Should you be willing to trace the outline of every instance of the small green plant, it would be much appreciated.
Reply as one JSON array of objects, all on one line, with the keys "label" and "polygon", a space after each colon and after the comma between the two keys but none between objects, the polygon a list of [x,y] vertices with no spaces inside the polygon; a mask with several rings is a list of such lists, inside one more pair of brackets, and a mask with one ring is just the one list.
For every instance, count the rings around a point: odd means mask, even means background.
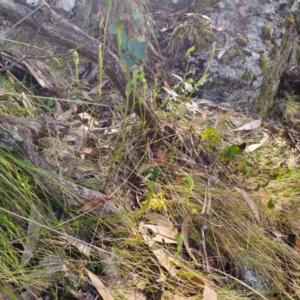
[{"label": "small green plant", "polygon": [[68,51],[72,54],[74,65],[75,63],[75,76],[74,80],[77,85],[79,85],[79,55],[77,51],[73,49],[72,49]]},{"label": "small green plant", "polygon": [[215,146],[221,143],[221,136],[217,131],[217,129],[213,127],[210,127],[206,129],[201,133],[201,136],[202,140],[207,142],[209,145],[210,149],[211,149]]},{"label": "small green plant", "polygon": [[185,202],[186,204],[190,204],[189,203],[191,192],[194,186],[194,181],[192,177],[190,175],[186,174],[179,174],[178,177],[179,178],[183,181],[187,189],[186,197]]},{"label": "small green plant", "polygon": [[270,209],[274,209],[275,208],[275,204],[276,204],[278,200],[276,199],[270,199],[268,203],[267,202],[267,207]]},{"label": "small green plant", "polygon": [[158,194],[160,189],[160,185],[157,182],[151,181],[147,184],[147,198],[142,204],[140,209],[130,214],[130,215],[135,217],[139,216],[144,213],[151,207],[151,203],[154,197],[154,195]]},{"label": "small green plant", "polygon": [[223,162],[227,163],[231,161],[236,155],[240,154],[245,150],[246,146],[246,144],[244,143],[240,145],[231,145],[231,146],[224,149],[222,151],[219,157],[219,159]]},{"label": "small green plant", "polygon": [[[116,19],[116,23],[110,24],[108,29],[109,33],[116,35],[118,52],[125,66],[129,68],[136,64],[139,59],[145,59],[148,45],[148,41],[140,41],[133,39],[129,39],[125,31],[124,21],[131,22],[130,16],[126,14],[119,14]],[[143,25],[143,20],[142,16],[139,11],[135,11],[133,17],[133,26],[136,27],[139,23]],[[123,54],[122,50],[128,51]]]}]

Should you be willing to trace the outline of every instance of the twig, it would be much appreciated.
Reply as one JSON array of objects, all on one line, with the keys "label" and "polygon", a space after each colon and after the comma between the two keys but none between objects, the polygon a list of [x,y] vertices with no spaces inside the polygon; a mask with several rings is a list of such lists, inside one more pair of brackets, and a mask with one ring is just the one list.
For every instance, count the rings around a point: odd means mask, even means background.
[{"label": "twig", "polygon": [[205,169],[207,176],[207,183],[206,188],[204,205],[201,213],[203,216],[203,221],[201,229],[201,241],[205,258],[206,264],[206,272],[209,273],[210,273],[210,269],[207,252],[206,249],[205,230],[209,229],[208,228],[206,224],[206,219],[209,214],[209,213],[211,206],[210,186],[210,176],[208,173],[207,168],[205,165]]}]

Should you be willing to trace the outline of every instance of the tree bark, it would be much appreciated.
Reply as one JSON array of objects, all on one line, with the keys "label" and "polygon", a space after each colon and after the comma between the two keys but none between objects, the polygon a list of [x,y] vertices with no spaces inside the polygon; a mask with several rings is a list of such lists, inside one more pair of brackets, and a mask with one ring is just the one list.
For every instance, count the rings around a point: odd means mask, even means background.
[{"label": "tree bark", "polygon": [[[47,4],[43,4],[34,12],[28,7],[22,4],[20,0],[0,0],[1,13],[7,20],[29,27],[34,30],[36,30],[41,22],[43,23],[42,24],[40,32],[61,45],[71,49],[76,49],[78,53],[84,56],[93,62],[98,63],[98,47],[101,46],[101,43],[87,34],[82,30],[69,22],[59,15]],[[129,79],[123,67],[121,60],[108,49],[105,49],[104,58],[104,65],[105,71],[115,87],[118,89],[125,101],[127,101],[125,90]],[[145,124],[145,126],[154,129],[158,129],[158,119],[150,104],[145,99],[141,103],[137,103],[138,95],[134,98],[131,94],[128,98],[129,108],[133,110],[141,119]],[[50,9],[50,19],[48,16],[45,21],[41,21],[41,13],[46,14],[46,9]]]}]

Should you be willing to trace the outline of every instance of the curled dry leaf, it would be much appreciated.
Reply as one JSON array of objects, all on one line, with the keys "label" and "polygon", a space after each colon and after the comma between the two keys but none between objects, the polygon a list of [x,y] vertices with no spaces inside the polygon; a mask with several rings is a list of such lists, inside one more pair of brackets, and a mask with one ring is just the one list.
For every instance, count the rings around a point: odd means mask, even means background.
[{"label": "curled dry leaf", "polygon": [[172,227],[168,226],[164,227],[165,226],[160,226],[149,224],[144,224],[143,226],[146,228],[151,230],[155,235],[154,238],[152,235],[150,239],[148,240],[151,241],[155,241],[163,243],[170,243],[177,244],[175,236],[179,233],[178,232],[177,228],[173,226]]},{"label": "curled dry leaf", "polygon": [[246,151],[251,152],[259,148],[260,147],[268,140],[269,136],[267,134],[263,133],[264,135],[264,136],[260,142],[256,144],[249,145],[246,150]]},{"label": "curled dry leaf", "polygon": [[246,13],[244,11],[242,6],[238,6],[238,8],[237,9],[241,16],[245,18],[247,17]]},{"label": "curled dry leaf", "polygon": [[79,113],[78,116],[79,117],[84,120],[88,120],[88,126],[90,129],[95,125],[99,125],[98,121],[93,117],[90,114],[86,113]]},{"label": "curled dry leaf", "polygon": [[[176,243],[176,239],[175,237],[178,233],[177,229],[171,221],[167,218],[159,214],[155,213],[148,213],[143,216],[153,224],[147,224],[143,221],[140,222],[139,228],[139,232],[141,232],[144,236],[143,235],[144,238],[148,243],[149,244],[153,245],[155,241],[165,243]],[[148,235],[148,231],[150,229],[151,231],[157,235],[155,237],[151,236]]]},{"label": "curled dry leaf", "polygon": [[190,249],[189,244],[188,237],[189,229],[192,223],[192,217],[188,215],[184,218],[184,220],[181,227],[181,231],[183,235],[184,239],[184,245],[188,253],[193,260],[196,265],[198,265],[198,263],[195,257],[192,252],[191,247]]},{"label": "curled dry leaf", "polygon": [[262,123],[262,119],[260,118],[261,119],[254,120],[250,122],[249,122],[242,126],[238,128],[233,130],[234,131],[249,130],[253,130],[260,127]]},{"label": "curled dry leaf", "polygon": [[233,43],[230,42],[230,39],[228,34],[226,32],[225,34],[226,38],[226,42],[224,46],[224,47],[221,48],[219,52],[217,57],[218,57],[219,60],[226,52],[228,50],[233,46]]},{"label": "curled dry leaf", "polygon": [[112,295],[108,289],[98,277],[93,273],[86,269],[85,270],[89,278],[90,278],[92,284],[96,289],[99,294],[102,298],[104,300],[115,300],[115,299]]},{"label": "curled dry leaf", "polygon": [[156,157],[157,158],[157,162],[161,162],[165,161],[166,157],[165,159],[165,152],[162,148],[158,148],[157,150]]},{"label": "curled dry leaf", "polygon": [[88,202],[81,207],[80,210],[81,212],[85,212],[90,210],[101,204],[103,204],[111,199],[108,198],[110,197],[102,197],[100,198],[96,198],[95,200]]},{"label": "curled dry leaf", "polygon": [[228,29],[230,25],[230,22],[227,20],[224,21],[220,24],[222,25],[214,25],[211,27],[217,31],[224,31]]},{"label": "curled dry leaf", "polygon": [[243,197],[252,211],[255,218],[258,223],[260,223],[260,219],[257,207],[252,198],[244,191],[236,187],[234,187],[236,191],[240,193]]},{"label": "curled dry leaf", "polygon": [[217,293],[211,288],[206,284],[204,288],[203,296],[203,300],[217,300]]},{"label": "curled dry leaf", "polygon": [[286,235],[276,230],[272,230],[271,232],[275,237],[280,238],[288,238],[288,235]]},{"label": "curled dry leaf", "polygon": [[168,271],[171,276],[176,277],[178,272],[176,268],[175,267],[176,260],[169,255],[162,249],[156,249],[152,251],[156,257],[161,265],[162,266]]}]

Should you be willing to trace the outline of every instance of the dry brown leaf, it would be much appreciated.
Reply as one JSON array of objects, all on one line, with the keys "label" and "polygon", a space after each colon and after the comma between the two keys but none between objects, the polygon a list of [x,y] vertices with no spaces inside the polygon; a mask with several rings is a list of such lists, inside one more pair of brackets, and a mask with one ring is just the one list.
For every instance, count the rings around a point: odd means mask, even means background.
[{"label": "dry brown leaf", "polygon": [[44,81],[39,74],[40,72],[41,74],[41,70],[40,70],[35,66],[33,67],[29,62],[25,61],[22,63],[27,67],[30,72],[30,73],[37,81],[39,83],[41,87],[45,88],[46,86],[45,82]]},{"label": "dry brown leaf", "polygon": [[29,98],[28,100],[28,98],[24,92],[22,92],[22,102],[27,111],[32,118],[34,115],[33,111],[34,109],[34,108],[30,100]]},{"label": "dry brown leaf", "polygon": [[246,151],[247,153],[247,151],[250,152],[254,151],[260,147],[268,140],[269,136],[267,134],[263,133],[264,135],[264,136],[260,142],[256,144],[254,144],[247,146]]},{"label": "dry brown leaf", "polygon": [[253,130],[260,127],[262,122],[262,121],[261,117],[260,119],[254,120],[250,122],[249,122],[242,126],[238,128],[233,130],[234,131],[249,130]]},{"label": "dry brown leaf", "polygon": [[159,279],[158,277],[155,281],[158,283],[163,283],[165,282],[167,278],[163,271],[160,267],[158,267],[160,272]]},{"label": "dry brown leaf", "polygon": [[149,224],[144,224],[143,227],[151,230],[155,234],[154,238],[153,236],[149,237],[149,241],[155,241],[163,243],[170,243],[177,244],[175,235],[179,233],[178,232],[177,228],[172,225],[173,226],[160,226]]},{"label": "dry brown leaf", "polygon": [[115,299],[107,288],[99,278],[93,273],[86,269],[85,270],[89,278],[90,278],[92,284],[96,289],[99,294],[103,299],[104,300],[115,300]]},{"label": "dry brown leaf", "polygon": [[212,28],[216,30],[217,31],[224,31],[228,29],[230,25],[230,22],[227,20],[223,21],[220,26],[219,24],[218,26],[218,24],[212,26]]},{"label": "dry brown leaf", "polygon": [[86,120],[88,120],[88,126],[90,130],[94,125],[99,125],[98,121],[93,117],[89,114],[84,112],[85,113],[79,113],[78,115],[81,119]]},{"label": "dry brown leaf", "polygon": [[243,197],[252,211],[255,218],[258,223],[260,223],[260,219],[258,211],[255,203],[251,197],[244,191],[236,187],[234,187],[236,191],[240,193]]},{"label": "dry brown leaf", "polygon": [[174,225],[168,218],[161,215],[157,213],[154,213],[150,212],[145,214],[144,217],[145,218],[150,221],[157,225],[162,226],[174,226]]},{"label": "dry brown leaf", "polygon": [[85,242],[83,241],[81,242],[78,238],[74,239],[71,238],[73,237],[60,236],[61,240],[65,240],[66,241],[70,244],[76,248],[82,253],[86,256],[89,257],[92,251],[90,246]]},{"label": "dry brown leaf", "polygon": [[100,88],[100,90],[105,86],[108,81],[109,80],[105,80],[101,82],[102,83],[97,85],[88,93],[91,94],[97,94],[97,93],[99,90]]},{"label": "dry brown leaf", "polygon": [[205,285],[203,295],[203,300],[217,300],[217,295],[215,291],[207,285]]},{"label": "dry brown leaf", "polygon": [[72,109],[68,109],[68,110],[64,112],[60,115],[59,114],[56,118],[57,120],[61,120],[65,121],[69,119],[71,116],[73,112]]},{"label": "dry brown leaf", "polygon": [[159,148],[157,149],[156,158],[157,158],[157,162],[161,162],[165,161],[165,151],[163,149]]},{"label": "dry brown leaf", "polygon": [[298,252],[300,252],[300,238],[297,238],[295,241],[294,250]]},{"label": "dry brown leaf", "polygon": [[175,259],[170,256],[162,249],[156,249],[152,251],[156,257],[161,265],[169,272],[171,276],[176,277],[178,272],[175,267],[174,264],[176,261]]},{"label": "dry brown leaf", "polygon": [[189,246],[188,236],[190,225],[191,227],[192,221],[192,217],[188,215],[184,218],[181,228],[181,233],[183,234],[184,240],[184,245],[188,253],[193,260],[196,265],[198,265],[198,263]]},{"label": "dry brown leaf", "polygon": [[288,238],[288,235],[286,235],[276,230],[272,230],[271,232],[275,237],[280,238]]},{"label": "dry brown leaf", "polygon": [[57,99],[54,99],[55,103],[55,110],[58,115],[62,115],[64,112],[60,104]]},{"label": "dry brown leaf", "polygon": [[245,18],[247,17],[246,13],[244,11],[242,6],[238,6],[238,8],[237,9],[241,16]]},{"label": "dry brown leaf", "polygon": [[83,96],[85,101],[93,103],[95,101],[89,96],[89,92],[85,91],[81,91],[82,95]]},{"label": "dry brown leaf", "polygon": [[101,198],[96,198],[95,200],[88,202],[82,206],[79,210],[79,211],[84,212],[88,211],[92,209],[101,204],[103,204],[111,199],[108,198],[110,197],[103,197]]},{"label": "dry brown leaf", "polygon": [[75,137],[77,136],[69,135],[65,135],[62,139],[63,142],[75,142],[77,138]]},{"label": "dry brown leaf", "polygon": [[77,103],[75,101],[72,101],[68,102],[68,105],[70,109],[71,109],[73,113],[76,113],[77,111]]}]

